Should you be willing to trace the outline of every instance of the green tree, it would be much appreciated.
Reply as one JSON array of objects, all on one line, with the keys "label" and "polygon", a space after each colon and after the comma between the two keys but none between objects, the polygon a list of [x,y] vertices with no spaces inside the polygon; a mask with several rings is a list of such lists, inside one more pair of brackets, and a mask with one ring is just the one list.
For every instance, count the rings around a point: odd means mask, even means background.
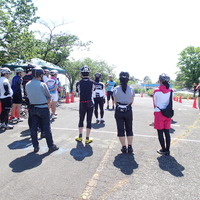
[{"label": "green tree", "polygon": [[48,31],[44,34],[40,33],[41,36],[39,49],[38,50],[39,54],[39,58],[60,66],[64,66],[71,52],[73,51],[74,47],[75,47],[81,48],[82,47],[86,49],[91,43],[91,41],[84,43],[75,35],[70,34],[61,32],[59,33],[55,33],[55,32],[60,26],[64,26],[65,24],[66,23],[57,24],[53,23],[49,24],[47,22],[41,21],[40,24],[45,26]]},{"label": "green tree", "polygon": [[190,46],[186,48],[180,53],[180,55],[178,65],[177,65],[180,70],[178,80],[184,82],[184,86],[188,88],[191,88],[193,84],[194,83],[198,81],[198,77],[200,77],[200,47],[196,47]]},{"label": "green tree", "polygon": [[148,84],[152,83],[152,82],[149,76],[145,76],[143,80],[144,83]]},{"label": "green tree", "polygon": [[72,92],[74,90],[75,82],[81,79],[81,75],[80,70],[83,65],[87,65],[90,69],[90,78],[93,79],[94,79],[94,74],[98,72],[102,74],[102,78],[101,81],[104,82],[106,81],[109,74],[112,74],[114,78],[114,76],[115,76],[113,71],[115,67],[113,66],[108,65],[106,61],[100,60],[93,60],[89,58],[86,58],[82,60],[77,60],[67,61],[64,65],[68,75],[67,76],[69,80],[70,88],[70,92]]},{"label": "green tree", "polygon": [[[25,45],[23,45],[27,42],[30,42],[30,38],[32,39],[34,38],[33,33],[28,31],[29,26],[33,23],[39,18],[35,16],[35,14],[37,9],[32,2],[32,0],[1,0],[0,3],[0,64],[4,63],[5,62],[16,60],[17,58],[21,58],[26,57],[24,49]],[[30,55],[30,50],[29,53]]]}]

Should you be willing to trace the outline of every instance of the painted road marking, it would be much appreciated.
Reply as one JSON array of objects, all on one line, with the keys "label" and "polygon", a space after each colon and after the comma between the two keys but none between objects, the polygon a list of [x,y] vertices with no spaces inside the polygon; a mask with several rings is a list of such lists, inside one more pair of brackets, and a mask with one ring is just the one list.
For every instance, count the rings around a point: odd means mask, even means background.
[{"label": "painted road marking", "polygon": [[110,154],[116,143],[116,141],[113,141],[109,146],[106,152],[99,165],[96,169],[96,171],[93,175],[91,179],[89,181],[86,187],[82,193],[80,198],[78,199],[83,200],[81,199],[85,200],[90,199],[94,189],[95,189],[99,179],[101,173],[104,169],[106,165],[107,161],[108,162]]},{"label": "painted road marking", "polygon": [[[189,142],[200,143],[200,140],[197,140],[182,138],[181,139],[179,135],[178,137],[174,138],[173,137],[170,139],[178,141]],[[51,127],[51,129],[56,130],[63,130],[74,131],[78,131],[78,129],[70,128],[65,128]],[[153,138],[157,138],[157,136],[153,135],[148,135],[134,134],[135,137],[140,137]],[[116,132],[110,131],[104,131],[96,130],[92,129],[92,132],[103,133],[113,134],[117,134]],[[18,126],[23,127],[27,127],[29,126],[23,125],[19,125]],[[189,132],[188,129],[186,132]],[[185,131],[184,134],[185,135]]]}]

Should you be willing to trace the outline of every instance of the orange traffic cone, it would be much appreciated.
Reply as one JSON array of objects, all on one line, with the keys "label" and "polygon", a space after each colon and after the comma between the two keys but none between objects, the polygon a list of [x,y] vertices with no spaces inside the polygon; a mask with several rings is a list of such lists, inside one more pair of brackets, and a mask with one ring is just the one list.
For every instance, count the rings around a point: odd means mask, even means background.
[{"label": "orange traffic cone", "polygon": [[194,98],[193,107],[193,108],[197,109],[197,98]]},{"label": "orange traffic cone", "polygon": [[65,103],[70,103],[69,98],[69,93],[67,91],[66,95],[66,99]]},{"label": "orange traffic cone", "polygon": [[71,97],[71,102],[74,102],[74,92],[72,92]]},{"label": "orange traffic cone", "polygon": [[182,103],[182,95],[180,95],[179,102],[180,103]]}]

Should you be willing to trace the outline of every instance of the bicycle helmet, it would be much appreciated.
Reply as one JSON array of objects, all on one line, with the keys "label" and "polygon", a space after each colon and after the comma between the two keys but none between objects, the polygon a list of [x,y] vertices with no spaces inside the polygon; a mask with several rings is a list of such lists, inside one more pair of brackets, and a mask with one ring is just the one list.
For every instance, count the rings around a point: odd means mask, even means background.
[{"label": "bicycle helmet", "polygon": [[82,66],[80,70],[82,75],[84,76],[88,76],[90,72],[90,68],[89,67],[85,65],[86,66]]},{"label": "bicycle helmet", "polygon": [[11,72],[11,70],[9,68],[5,67],[1,69],[1,74],[10,74]]},{"label": "bicycle helmet", "polygon": [[102,74],[101,76],[101,73],[96,73],[95,76],[95,78],[99,78],[97,79],[101,78]]},{"label": "bicycle helmet", "polygon": [[170,80],[170,78],[167,74],[163,73],[159,76],[159,81],[164,82],[169,82]]},{"label": "bicycle helmet", "polygon": [[40,67],[36,67],[32,69],[32,73],[33,77],[37,78],[44,74],[44,72],[42,68]]},{"label": "bicycle helmet", "polygon": [[129,73],[127,72],[120,72],[119,77],[121,79],[125,79],[129,80]]},{"label": "bicycle helmet", "polygon": [[15,68],[15,72],[18,73],[25,71],[22,69],[24,68],[19,67],[17,68]]},{"label": "bicycle helmet", "polygon": [[33,70],[35,67],[34,65],[28,64],[28,65],[25,70],[26,72],[27,73]]},{"label": "bicycle helmet", "polygon": [[59,73],[58,72],[57,70],[51,70],[50,73],[51,76],[53,76]]},{"label": "bicycle helmet", "polygon": [[47,69],[44,69],[44,72],[45,74],[51,72]]}]

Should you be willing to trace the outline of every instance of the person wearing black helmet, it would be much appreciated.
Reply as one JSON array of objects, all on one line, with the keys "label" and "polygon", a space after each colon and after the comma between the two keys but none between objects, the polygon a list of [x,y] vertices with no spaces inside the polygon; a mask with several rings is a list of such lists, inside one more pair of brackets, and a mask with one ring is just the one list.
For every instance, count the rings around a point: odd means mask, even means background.
[{"label": "person wearing black helmet", "polygon": [[8,124],[9,113],[12,106],[12,99],[13,91],[10,85],[9,80],[8,81],[11,72],[10,69],[5,67],[1,69],[0,87],[0,99],[2,107],[2,111],[0,115],[0,128],[7,129],[12,129],[13,127],[12,125]]},{"label": "person wearing black helmet", "polygon": [[[171,126],[171,118],[168,118],[163,115],[162,116],[161,109],[165,109],[169,103],[170,99],[170,95],[172,90],[170,89],[169,80],[170,82],[170,77],[164,73],[159,76],[159,81],[160,85],[159,88],[154,90],[153,98],[154,106],[154,128],[157,129],[159,142],[161,146],[161,149],[156,151],[158,152],[157,153],[164,155],[169,155],[170,153],[170,142],[171,140],[169,131]],[[164,140],[164,136],[165,134],[165,138]]]},{"label": "person wearing black helmet", "polygon": [[48,106],[49,102],[50,104],[51,96],[48,89],[46,84],[43,82],[41,82],[44,72],[42,68],[37,67],[32,70],[33,79],[26,84],[26,89],[25,87],[30,103],[30,113],[32,121],[31,132],[32,143],[34,148],[34,152],[37,153],[39,150],[39,145],[38,141],[37,132],[39,125],[41,125],[43,130],[44,130],[46,141],[49,149],[49,153],[59,149],[53,142],[52,134],[51,130],[50,121],[50,114]]},{"label": "person wearing black helmet", "polygon": [[[115,116],[117,127],[118,136],[122,147],[121,149],[122,153],[133,153],[132,143],[133,139],[133,132],[132,125],[133,121],[132,104],[134,100],[135,93],[133,88],[132,88],[128,85],[129,77],[129,73],[127,72],[121,72],[119,75],[120,85],[114,88],[113,94],[114,98],[114,102],[116,106],[115,112]],[[125,130],[126,132],[127,141],[128,145],[126,146]]]},{"label": "person wearing black helmet", "polygon": [[[105,91],[105,85],[100,81],[101,77],[101,73],[96,73],[95,76],[95,85],[94,100],[94,104],[95,104],[94,108],[94,112],[96,119],[96,123],[103,123],[105,122],[103,118],[104,116],[104,110],[105,96],[106,98]],[[100,117],[102,118],[98,118],[98,106],[100,109]]]},{"label": "person wearing black helmet", "polygon": [[86,138],[85,143],[88,144],[92,142],[93,140],[90,138],[89,138],[91,130],[91,124],[93,112],[94,103],[93,100],[93,91],[95,90],[95,86],[94,81],[93,81],[89,78],[90,68],[87,66],[82,66],[81,70],[82,80],[79,81],[76,85],[76,90],[79,94],[80,98],[79,111],[79,125],[78,123],[79,131],[79,135],[76,139],[76,141],[81,142],[82,142],[83,124],[85,117],[85,115],[87,115]]},{"label": "person wearing black helmet", "polygon": [[25,88],[26,84],[31,80],[32,80],[33,76],[32,78],[32,69],[36,67],[30,64],[29,63],[25,70],[26,74],[25,75],[22,79],[22,83],[24,95],[25,99],[27,96]]}]

